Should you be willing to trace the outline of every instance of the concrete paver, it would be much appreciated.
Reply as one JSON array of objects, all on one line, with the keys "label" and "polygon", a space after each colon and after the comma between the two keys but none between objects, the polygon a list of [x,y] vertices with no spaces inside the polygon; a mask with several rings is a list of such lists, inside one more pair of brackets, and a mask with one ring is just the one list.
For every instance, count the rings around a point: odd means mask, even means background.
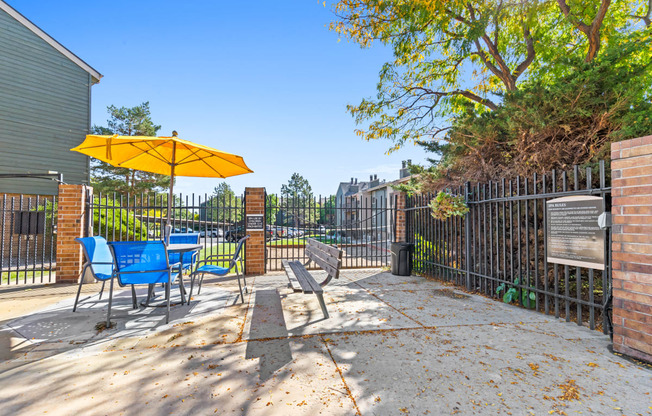
[{"label": "concrete paver", "polygon": [[[61,288],[35,289],[22,308],[28,315],[5,317],[0,337],[7,351],[0,359],[0,401],[4,414],[138,414],[367,415],[435,414],[588,414],[621,415],[652,414],[652,371],[609,352],[610,339],[598,332],[531,311],[465,293],[418,276],[398,277],[379,270],[344,270],[340,279],[326,287],[325,295],[331,318],[324,320],[314,295],[296,294],[287,289],[285,275],[273,274],[248,279],[249,291],[242,304],[233,278],[207,281],[201,295],[195,296],[191,306],[174,306],[170,324],[164,325],[161,308],[130,309],[130,291],[118,292],[115,319],[117,328],[97,333],[93,325],[104,318],[104,301],[86,303],[76,314],[71,314],[73,291]],[[45,290],[57,292],[61,299],[40,306],[38,300]]]}]

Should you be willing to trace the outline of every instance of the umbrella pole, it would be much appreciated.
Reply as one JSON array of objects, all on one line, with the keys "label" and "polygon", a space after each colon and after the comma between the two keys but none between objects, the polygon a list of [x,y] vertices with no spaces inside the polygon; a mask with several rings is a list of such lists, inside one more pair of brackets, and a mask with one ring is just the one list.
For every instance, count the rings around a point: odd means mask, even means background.
[{"label": "umbrella pole", "polygon": [[165,235],[165,244],[168,245],[169,243],[169,239],[172,228],[171,222],[172,210],[172,203],[174,196],[174,180],[175,176],[176,156],[176,142],[173,142],[172,160],[170,164],[171,168],[171,181],[169,189],[168,203],[167,218],[166,230]]}]

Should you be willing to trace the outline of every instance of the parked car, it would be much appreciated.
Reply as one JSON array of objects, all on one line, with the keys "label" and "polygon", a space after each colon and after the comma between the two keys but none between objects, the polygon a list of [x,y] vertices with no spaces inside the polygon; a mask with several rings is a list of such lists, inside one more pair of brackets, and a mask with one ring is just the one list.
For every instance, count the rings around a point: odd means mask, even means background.
[{"label": "parked car", "polygon": [[245,226],[238,226],[238,227],[227,229],[227,230],[224,234],[225,241],[226,240],[230,242],[236,242],[240,239],[244,237],[246,235],[246,231],[244,227]]},{"label": "parked car", "polygon": [[266,233],[265,233],[267,242],[268,241],[271,241],[276,235],[276,230],[271,225],[267,225],[266,228]]},{"label": "parked car", "polygon": [[286,237],[287,235],[287,231],[282,227],[275,227],[275,229],[276,237],[281,238]]},{"label": "parked car", "polygon": [[222,229],[218,228],[217,229],[203,230],[200,231],[200,236],[203,237],[223,238],[224,236],[224,232]]}]

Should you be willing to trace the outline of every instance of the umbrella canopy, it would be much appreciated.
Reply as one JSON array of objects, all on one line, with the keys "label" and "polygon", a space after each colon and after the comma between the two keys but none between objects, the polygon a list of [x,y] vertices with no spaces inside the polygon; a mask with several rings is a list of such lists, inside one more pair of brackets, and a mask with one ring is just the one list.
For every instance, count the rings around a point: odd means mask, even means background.
[{"label": "umbrella canopy", "polygon": [[173,195],[174,176],[208,177],[224,178],[253,172],[245,163],[242,157],[221,151],[178,138],[175,131],[172,137],[164,137],[101,135],[87,135],[85,141],[71,150],[79,152],[118,167],[130,168],[154,173],[170,175],[172,179],[169,192],[167,221],[170,222],[171,206]]}]

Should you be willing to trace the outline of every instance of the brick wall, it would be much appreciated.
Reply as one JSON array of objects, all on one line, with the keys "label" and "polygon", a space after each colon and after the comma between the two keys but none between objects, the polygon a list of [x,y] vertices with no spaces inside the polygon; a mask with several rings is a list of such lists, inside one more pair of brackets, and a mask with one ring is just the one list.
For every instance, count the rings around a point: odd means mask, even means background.
[{"label": "brick wall", "polygon": [[73,240],[78,237],[83,237],[86,226],[85,219],[86,195],[92,189],[84,185],[64,185],[59,185],[58,210],[57,237],[57,265],[56,282],[77,282],[80,274],[83,262],[81,245]]},{"label": "brick wall", "polygon": [[406,206],[406,197],[405,193],[401,192],[396,192],[396,208],[397,212],[396,217],[396,235],[394,241],[399,242],[407,242],[406,214],[404,210]]},{"label": "brick wall", "polygon": [[[246,260],[245,265],[245,274],[250,275],[261,275],[265,273],[265,234],[264,230],[252,231],[254,230],[246,230],[250,237],[246,242],[245,251]],[[265,215],[265,188],[245,188],[245,214],[260,214]]]},{"label": "brick wall", "polygon": [[652,135],[612,144],[612,207],[613,297],[614,350],[652,363]]}]

